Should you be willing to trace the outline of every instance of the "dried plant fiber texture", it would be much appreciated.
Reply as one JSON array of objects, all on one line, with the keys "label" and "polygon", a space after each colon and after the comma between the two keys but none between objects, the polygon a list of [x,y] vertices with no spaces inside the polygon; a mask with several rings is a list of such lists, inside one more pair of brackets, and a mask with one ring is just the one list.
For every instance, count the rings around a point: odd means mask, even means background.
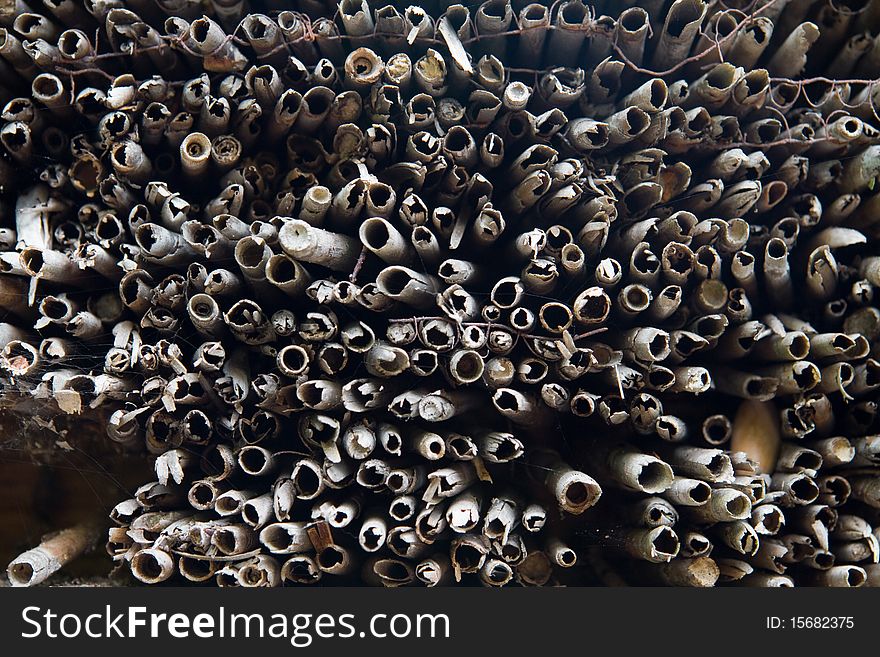
[{"label": "dried plant fiber texture", "polygon": [[[608,584],[790,586],[863,586],[880,582],[880,359],[878,218],[880,214],[880,1],[778,0],[525,3],[496,0],[473,4],[226,0],[28,2],[0,3],[0,396],[8,412],[45,418],[44,425],[96,422],[106,430],[107,451],[139,455],[156,475],[116,503],[104,530],[109,561],[135,583],[187,582],[249,587],[342,582],[383,586]],[[10,565],[10,577],[31,585],[90,547],[85,539],[43,563],[28,551]]]}]

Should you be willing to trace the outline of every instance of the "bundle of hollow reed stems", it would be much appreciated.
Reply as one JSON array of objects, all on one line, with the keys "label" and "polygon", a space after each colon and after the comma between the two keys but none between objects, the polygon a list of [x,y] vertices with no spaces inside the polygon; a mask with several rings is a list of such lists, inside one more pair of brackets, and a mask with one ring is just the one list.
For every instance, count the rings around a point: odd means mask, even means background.
[{"label": "bundle of hollow reed stems", "polygon": [[[211,581],[223,586],[272,586],[333,581],[386,585],[603,583],[767,586],[880,584],[880,308],[880,115],[880,0],[662,0],[532,3],[489,0],[481,4],[226,0],[0,0],[0,272],[2,399],[13,412],[86,417],[104,422],[108,439],[155,462],[155,477],[114,508],[106,547],[113,561],[143,583]],[[76,527],[49,538],[9,566],[14,583],[37,583],[88,547],[93,528]]]}]

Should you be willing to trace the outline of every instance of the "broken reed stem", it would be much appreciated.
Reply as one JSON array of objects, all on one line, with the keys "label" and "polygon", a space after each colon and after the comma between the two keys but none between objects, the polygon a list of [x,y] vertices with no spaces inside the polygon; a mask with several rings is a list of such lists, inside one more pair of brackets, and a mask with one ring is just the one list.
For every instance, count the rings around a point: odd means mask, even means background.
[{"label": "broken reed stem", "polygon": [[95,545],[99,536],[99,528],[95,525],[79,525],[46,535],[38,546],[23,553],[11,561],[7,568],[7,575],[12,585],[25,587],[38,585],[67,564]]}]

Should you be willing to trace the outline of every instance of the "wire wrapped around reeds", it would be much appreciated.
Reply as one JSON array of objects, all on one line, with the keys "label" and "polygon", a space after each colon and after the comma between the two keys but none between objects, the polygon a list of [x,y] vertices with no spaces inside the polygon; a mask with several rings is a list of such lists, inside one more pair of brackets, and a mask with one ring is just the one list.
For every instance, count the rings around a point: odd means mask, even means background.
[{"label": "wire wrapped around reeds", "polygon": [[[880,2],[754,0],[728,5],[694,0],[532,3],[508,0],[404,6],[363,0],[301,3],[305,13],[249,2],[52,3],[0,20],[0,400],[14,414],[38,410],[101,422],[114,446],[151,460],[156,476],[113,509],[106,548],[112,560],[141,583],[212,581],[221,586],[271,586],[341,582],[396,586],[619,583],[694,586],[858,586],[880,584],[880,308],[880,80]],[[12,562],[9,577],[17,584],[37,584],[90,546],[93,525],[63,531]]]}]

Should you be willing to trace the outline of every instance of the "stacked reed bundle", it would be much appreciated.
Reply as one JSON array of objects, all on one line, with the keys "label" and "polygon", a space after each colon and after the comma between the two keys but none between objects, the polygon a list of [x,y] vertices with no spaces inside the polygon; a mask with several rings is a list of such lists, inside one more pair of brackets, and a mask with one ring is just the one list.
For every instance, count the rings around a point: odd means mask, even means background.
[{"label": "stacked reed bundle", "polygon": [[873,79],[880,61],[880,0],[843,6],[821,0],[716,3],[688,0],[586,6],[575,0],[548,5],[489,0],[477,6],[301,2],[296,13],[275,2],[160,0],[155,3],[54,0],[4,15],[0,49],[4,69],[0,177],[4,192],[0,290],[8,319],[1,325],[4,396],[14,408],[36,400],[58,412],[101,417],[111,440],[154,457],[156,477],[114,508],[107,550],[141,582],[212,581],[225,586],[304,584],[331,580],[389,585],[464,583],[541,585],[562,582],[854,586],[878,583],[880,312],[876,304],[880,157],[880,88]]}]

